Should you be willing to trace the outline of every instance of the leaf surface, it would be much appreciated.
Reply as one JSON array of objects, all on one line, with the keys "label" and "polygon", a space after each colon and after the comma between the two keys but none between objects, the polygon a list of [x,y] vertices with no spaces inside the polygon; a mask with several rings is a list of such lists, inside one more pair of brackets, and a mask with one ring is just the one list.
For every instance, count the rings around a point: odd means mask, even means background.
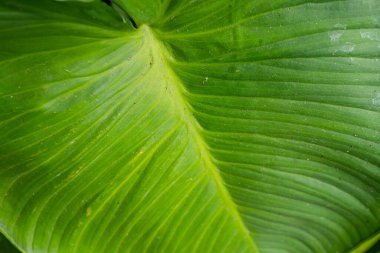
[{"label": "leaf surface", "polygon": [[[114,1],[113,5],[125,11],[124,22],[115,10],[97,0],[90,3],[42,0],[33,4],[26,0],[0,2],[0,87],[1,103],[0,229],[26,252],[293,252],[343,252],[356,247],[378,233],[380,228],[380,53],[380,3],[368,0],[329,1],[284,0],[272,1],[157,1]],[[136,30],[126,17],[136,21]]]}]

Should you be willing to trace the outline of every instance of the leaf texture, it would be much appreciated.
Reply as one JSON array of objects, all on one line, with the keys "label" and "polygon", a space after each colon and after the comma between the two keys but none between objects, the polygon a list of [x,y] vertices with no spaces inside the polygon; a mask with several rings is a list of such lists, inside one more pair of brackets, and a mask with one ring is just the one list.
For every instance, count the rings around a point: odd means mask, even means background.
[{"label": "leaf texture", "polygon": [[115,11],[100,1],[89,3],[42,0],[33,4],[26,0],[0,2],[0,141],[0,230],[26,252],[321,252],[346,252],[379,233],[380,225],[380,34],[380,2],[369,0],[326,1],[287,0],[265,1],[234,0],[178,1],[115,1],[138,25],[137,30],[128,22],[124,23]]}]

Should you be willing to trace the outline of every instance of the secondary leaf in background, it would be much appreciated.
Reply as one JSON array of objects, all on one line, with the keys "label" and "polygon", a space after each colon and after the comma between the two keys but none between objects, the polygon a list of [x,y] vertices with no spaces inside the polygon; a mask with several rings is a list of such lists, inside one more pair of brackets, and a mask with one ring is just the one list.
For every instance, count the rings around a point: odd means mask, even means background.
[{"label": "secondary leaf in background", "polygon": [[138,29],[122,21],[112,9],[98,1],[91,3],[60,2],[45,0],[33,4],[26,0],[0,3],[0,81],[1,103],[0,229],[27,252],[253,252],[346,252],[380,231],[380,136],[379,31],[380,3],[367,0],[333,1],[279,0],[270,2],[242,0],[232,1],[114,1],[139,25]]}]

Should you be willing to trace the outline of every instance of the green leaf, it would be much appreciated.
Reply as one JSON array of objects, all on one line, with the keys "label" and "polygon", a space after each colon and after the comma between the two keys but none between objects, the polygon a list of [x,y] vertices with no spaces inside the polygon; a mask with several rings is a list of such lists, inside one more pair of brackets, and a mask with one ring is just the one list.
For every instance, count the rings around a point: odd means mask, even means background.
[{"label": "green leaf", "polygon": [[380,231],[380,68],[380,2],[369,0],[328,1],[324,0],[230,1],[220,0],[112,1],[113,8],[99,1],[90,2],[41,0],[34,3],[28,0],[0,2],[0,230],[25,252],[73,253],[96,252],[344,252],[356,248]]},{"label": "green leaf", "polygon": [[360,253],[364,252],[369,253],[375,253],[379,251],[380,249],[380,233],[377,234],[365,241],[360,245],[351,251],[349,252],[354,253]]}]

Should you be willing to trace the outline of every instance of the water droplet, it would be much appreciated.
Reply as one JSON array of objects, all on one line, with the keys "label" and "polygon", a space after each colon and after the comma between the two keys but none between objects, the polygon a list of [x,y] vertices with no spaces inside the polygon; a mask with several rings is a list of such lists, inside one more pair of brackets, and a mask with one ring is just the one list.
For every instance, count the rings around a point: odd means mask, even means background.
[{"label": "water droplet", "polygon": [[328,32],[328,34],[330,38],[331,42],[338,42],[341,37],[344,33],[344,31],[330,31],[332,32]]},{"label": "water droplet", "polygon": [[356,46],[355,44],[351,43],[347,42],[349,43],[347,43],[339,49],[342,51],[346,53],[350,53],[354,51]]},{"label": "water droplet", "polygon": [[360,34],[361,38],[365,39],[374,40],[376,39],[374,34],[370,32],[366,31],[367,32],[361,31],[360,30]]},{"label": "water droplet", "polygon": [[340,29],[344,29],[344,31],[347,27],[347,25],[339,23],[338,23],[334,25],[334,28]]},{"label": "water droplet", "polygon": [[379,94],[378,92],[376,96],[375,94],[375,96],[372,100],[373,105],[378,106],[380,106],[380,91]]}]

